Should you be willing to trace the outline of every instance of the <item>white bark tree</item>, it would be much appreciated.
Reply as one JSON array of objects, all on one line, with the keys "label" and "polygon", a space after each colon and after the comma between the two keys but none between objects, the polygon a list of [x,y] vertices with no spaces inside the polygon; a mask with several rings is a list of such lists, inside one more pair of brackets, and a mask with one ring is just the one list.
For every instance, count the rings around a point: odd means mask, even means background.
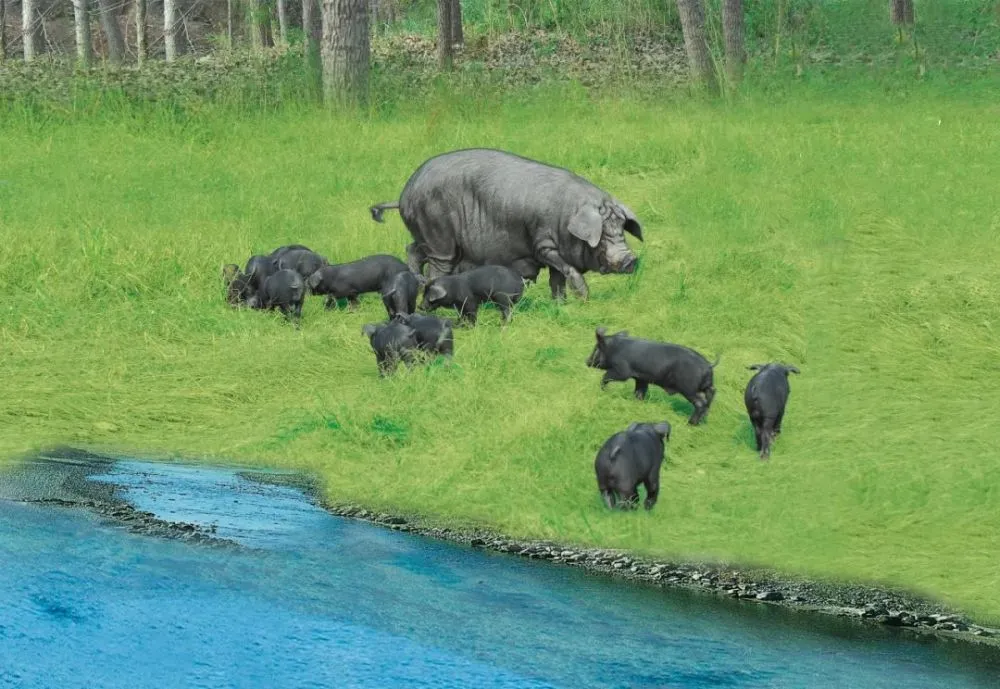
[{"label": "white bark tree", "polygon": [[277,0],[277,11],[279,27],[279,37],[281,44],[287,46],[288,44],[288,22],[286,0]]},{"label": "white bark tree", "polygon": [[147,0],[135,0],[136,15],[137,47],[137,61],[140,66],[144,64],[148,56],[147,11]]},{"label": "white bark tree", "polygon": [[74,18],[75,31],[77,54],[77,58],[80,65],[86,67],[90,65],[92,53],[88,0],[73,0]]},{"label": "white bark tree", "polygon": [[180,23],[180,18],[177,4],[178,0],[164,0],[163,4],[164,16],[164,37],[165,59],[168,63],[173,61],[179,56],[178,45],[178,38]]},{"label": "white bark tree", "polygon": [[22,25],[23,55],[26,62],[33,61],[40,51],[40,36],[41,20],[40,15],[34,0],[22,0]]},{"label": "white bark tree", "polygon": [[119,64],[123,61],[125,52],[125,43],[118,20],[115,0],[98,0],[100,21],[107,42],[108,60],[114,64]]}]

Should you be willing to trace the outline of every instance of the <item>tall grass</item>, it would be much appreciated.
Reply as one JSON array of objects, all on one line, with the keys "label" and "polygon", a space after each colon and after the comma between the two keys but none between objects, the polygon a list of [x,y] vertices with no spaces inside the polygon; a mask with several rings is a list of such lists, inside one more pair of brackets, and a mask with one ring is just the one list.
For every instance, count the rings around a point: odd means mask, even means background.
[{"label": "tall grass", "polygon": [[[803,82],[782,93],[728,105],[595,96],[568,87],[456,100],[444,96],[349,121],[303,107],[262,113],[134,111],[75,118],[14,109],[0,128],[0,454],[10,457],[53,443],[274,464],[318,471],[331,498],[462,522],[490,524],[512,534],[687,557],[725,557],[802,574],[905,584],[1000,621],[1000,522],[998,282],[1000,214],[996,193],[1000,162],[991,82],[956,89],[932,81],[889,92],[879,86],[822,89]],[[610,190],[635,210],[644,223],[643,271],[636,276],[589,276],[592,301],[554,305],[543,282],[530,289],[511,327],[500,329],[496,312],[485,312],[477,328],[458,332],[454,366],[432,365],[380,380],[361,325],[384,317],[378,298],[366,298],[359,313],[324,312],[319,297],[308,302],[301,331],[268,314],[233,311],[223,303],[219,267],[287,242],[303,242],[339,262],[378,252],[401,253],[409,237],[395,215],[383,226],[370,221],[367,206],[396,197],[410,172],[427,157],[449,148],[497,146],[570,167]],[[646,403],[635,402],[628,384],[598,390],[599,374],[583,365],[597,325],[693,346],[711,357],[721,353],[716,400],[704,427],[687,427],[688,405],[655,389]],[[659,502],[653,513],[611,514],[602,509],[593,475],[593,456],[606,437],[634,420],[662,420],[674,424]],[[750,364],[774,358],[799,365],[784,426],[770,464],[757,461],[741,397]]]}]

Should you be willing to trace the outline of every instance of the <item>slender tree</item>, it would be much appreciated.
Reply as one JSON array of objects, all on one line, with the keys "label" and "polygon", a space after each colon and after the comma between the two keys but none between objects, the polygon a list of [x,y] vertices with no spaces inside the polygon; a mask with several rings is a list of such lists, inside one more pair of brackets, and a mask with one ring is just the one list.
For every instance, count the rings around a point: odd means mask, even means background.
[{"label": "slender tree", "polygon": [[116,4],[114,0],[98,0],[100,22],[107,41],[108,59],[114,64],[119,64],[123,61],[125,52],[125,43],[116,14]]},{"label": "slender tree", "polygon": [[136,16],[135,20],[136,24],[137,48],[137,61],[140,66],[144,64],[148,56],[147,16],[147,0],[135,0]]},{"label": "slender tree", "polygon": [[463,18],[461,4],[461,0],[451,0],[450,18],[451,20],[451,43],[454,47],[464,45]]},{"label": "slender tree", "polygon": [[178,0],[163,0],[164,18],[164,37],[165,59],[168,63],[174,61],[179,54],[178,48],[179,16],[177,4]]},{"label": "slender tree", "polygon": [[913,4],[912,0],[890,0],[890,15],[892,23],[897,26],[899,40],[902,41],[904,27],[911,27],[914,23],[914,17]]},{"label": "slender tree", "polygon": [[302,0],[302,15],[304,38],[307,54],[314,48],[316,43],[315,20],[315,9],[317,5],[316,0]]},{"label": "slender tree", "polygon": [[34,0],[22,0],[22,32],[23,52],[24,60],[28,62],[32,61],[40,51],[40,16]]},{"label": "slender tree", "polygon": [[87,0],[73,0],[75,33],[78,63],[84,67],[90,66],[92,53],[91,40],[91,33],[89,17],[89,9]]},{"label": "slender tree", "polygon": [[232,50],[234,46],[234,0],[227,0],[226,12],[227,42],[227,46],[229,50]]},{"label": "slender tree", "polygon": [[6,61],[7,54],[6,31],[6,0],[0,0],[0,64]]},{"label": "slender tree", "polygon": [[288,45],[288,18],[287,13],[286,0],[277,0],[277,12],[279,28],[279,38],[282,45]]},{"label": "slender tree", "polygon": [[322,58],[323,88],[326,101],[332,105],[344,106],[359,105],[367,102],[370,66],[370,48],[368,0],[322,0]]},{"label": "slender tree", "polygon": [[395,22],[395,5],[394,0],[370,0],[370,22],[375,25],[384,24],[391,24]]},{"label": "slender tree", "polygon": [[251,11],[252,41],[257,50],[273,46],[273,37],[271,17],[271,9],[269,0],[252,0]]},{"label": "slender tree", "polygon": [[730,83],[734,85],[738,83],[742,77],[744,63],[746,59],[744,39],[744,9],[743,0],[723,0],[722,12],[726,67],[727,73]]},{"label": "slender tree", "polygon": [[681,21],[685,47],[693,80],[711,90],[717,89],[717,82],[707,40],[705,26],[705,12],[703,0],[677,0],[679,16]]},{"label": "slender tree", "polygon": [[437,0],[438,15],[437,20],[438,27],[437,50],[438,66],[443,72],[452,69],[453,60],[452,39],[452,25],[451,16],[452,0]]}]

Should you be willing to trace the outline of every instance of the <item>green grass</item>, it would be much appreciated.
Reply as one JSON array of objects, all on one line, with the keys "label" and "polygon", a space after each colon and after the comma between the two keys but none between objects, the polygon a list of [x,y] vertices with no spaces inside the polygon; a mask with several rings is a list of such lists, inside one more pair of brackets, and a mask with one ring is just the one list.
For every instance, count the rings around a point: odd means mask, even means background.
[{"label": "green grass", "polygon": [[[997,267],[1000,263],[1000,151],[993,83],[954,88],[945,83],[914,85],[903,95],[876,86],[837,92],[799,84],[782,94],[726,106],[616,98],[592,100],[570,89],[468,101],[460,108],[436,100],[363,121],[340,120],[307,108],[239,118],[208,109],[199,116],[38,117],[15,108],[0,125],[0,453],[8,458],[53,443],[300,467],[321,472],[331,498],[499,528],[512,535],[624,548],[666,556],[723,557],[800,574],[902,584],[1000,621],[1000,359]],[[382,251],[401,255],[408,236],[396,214],[379,226],[367,216],[370,203],[393,199],[418,163],[441,150],[476,145],[497,146],[571,167],[619,196],[644,220],[643,269],[638,276],[589,276],[592,301],[552,305],[544,281],[531,289],[511,327],[500,330],[496,311],[485,312],[477,329],[457,333],[455,366],[433,365],[381,381],[361,326],[385,313],[377,296],[365,299],[360,313],[324,312],[320,297],[309,300],[300,332],[267,314],[234,311],[223,303],[219,267],[287,242],[304,242],[339,262]],[[598,325],[689,345],[722,360],[716,372],[718,395],[704,427],[688,427],[686,403],[653,389],[647,403],[634,402],[629,384],[598,391],[599,373],[584,366]],[[612,514],[602,509],[593,474],[593,456],[606,437],[633,421],[667,418],[674,426],[659,504],[652,513]],[[742,400],[748,365],[773,358],[797,364],[789,410],[770,464],[757,461]]]}]

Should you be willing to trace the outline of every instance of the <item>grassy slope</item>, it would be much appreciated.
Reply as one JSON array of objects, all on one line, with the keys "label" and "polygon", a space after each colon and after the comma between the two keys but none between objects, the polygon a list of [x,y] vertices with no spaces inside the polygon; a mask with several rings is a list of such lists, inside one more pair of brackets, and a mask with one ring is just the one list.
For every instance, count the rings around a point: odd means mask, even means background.
[{"label": "grassy slope", "polygon": [[[800,94],[796,101],[729,108],[588,101],[567,93],[457,111],[442,106],[359,125],[308,112],[228,121],[210,116],[185,126],[125,119],[64,125],[8,122],[0,131],[0,386],[0,453],[7,456],[55,441],[249,460],[321,470],[333,497],[497,526],[516,536],[539,536],[664,554],[727,556],[796,572],[904,583],[1000,620],[1000,498],[997,286],[1000,158],[995,107],[928,87],[904,102],[870,92],[850,98]],[[636,277],[592,276],[592,302],[553,306],[543,283],[532,288],[515,323],[502,333],[492,311],[475,331],[458,334],[456,368],[430,367],[381,382],[360,326],[384,313],[377,298],[366,299],[361,314],[324,313],[319,298],[309,302],[300,333],[264,314],[232,312],[221,300],[219,266],[290,241],[303,241],[338,261],[384,251],[400,254],[408,236],[395,215],[383,227],[368,219],[368,204],[394,198],[417,163],[440,150],[473,145],[499,146],[569,166],[616,193],[645,221],[644,270]],[[583,365],[599,323],[721,354],[715,403],[705,427],[686,427],[687,404],[656,389],[645,404],[633,401],[629,384],[598,391],[598,374]],[[665,418],[675,425],[659,503],[653,514],[608,514],[601,508],[592,472],[593,456],[604,438],[633,420]],[[757,462],[742,402],[747,363],[780,358],[799,365],[784,431],[769,465]]]}]

